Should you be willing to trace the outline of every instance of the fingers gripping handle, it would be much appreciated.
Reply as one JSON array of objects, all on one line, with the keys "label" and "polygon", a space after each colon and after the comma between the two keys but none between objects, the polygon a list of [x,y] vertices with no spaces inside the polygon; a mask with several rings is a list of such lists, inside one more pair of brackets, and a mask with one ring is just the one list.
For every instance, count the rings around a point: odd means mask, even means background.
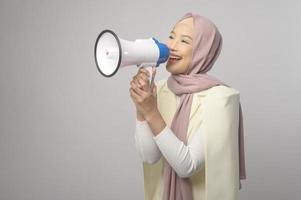
[{"label": "fingers gripping handle", "polygon": [[148,67],[145,67],[145,69],[147,69],[150,75],[149,78],[149,90],[152,90],[154,85],[154,81],[156,73],[156,66],[152,66]]}]

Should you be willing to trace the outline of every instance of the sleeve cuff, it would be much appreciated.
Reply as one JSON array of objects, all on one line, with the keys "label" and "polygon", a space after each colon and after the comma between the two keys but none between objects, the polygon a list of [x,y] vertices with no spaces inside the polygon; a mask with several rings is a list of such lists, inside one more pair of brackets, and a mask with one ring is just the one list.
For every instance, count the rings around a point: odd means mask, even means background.
[{"label": "sleeve cuff", "polygon": [[141,125],[143,125],[147,123],[147,121],[145,120],[141,121],[136,118],[136,124]]},{"label": "sleeve cuff", "polygon": [[162,140],[162,138],[164,138],[169,134],[170,134],[169,128],[166,124],[166,126],[160,133],[155,136],[153,136],[153,139],[156,141]]}]

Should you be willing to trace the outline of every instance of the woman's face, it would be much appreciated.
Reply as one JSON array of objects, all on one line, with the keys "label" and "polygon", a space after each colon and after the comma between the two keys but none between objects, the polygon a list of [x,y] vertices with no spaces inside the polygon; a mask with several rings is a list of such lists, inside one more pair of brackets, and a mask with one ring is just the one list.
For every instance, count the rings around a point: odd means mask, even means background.
[{"label": "woman's face", "polygon": [[174,28],[171,32],[169,37],[166,43],[168,47],[170,50],[170,55],[168,61],[166,65],[166,69],[172,74],[185,74],[187,70],[192,57],[192,42],[193,34],[193,18],[189,17],[177,23]]}]

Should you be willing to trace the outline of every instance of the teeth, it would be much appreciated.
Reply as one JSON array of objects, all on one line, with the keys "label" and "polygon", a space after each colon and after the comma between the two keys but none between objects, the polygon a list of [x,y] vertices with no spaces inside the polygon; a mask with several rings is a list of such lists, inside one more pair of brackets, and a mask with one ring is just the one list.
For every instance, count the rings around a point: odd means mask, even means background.
[{"label": "teeth", "polygon": [[170,59],[174,59],[179,60],[182,58],[180,57],[170,56]]}]

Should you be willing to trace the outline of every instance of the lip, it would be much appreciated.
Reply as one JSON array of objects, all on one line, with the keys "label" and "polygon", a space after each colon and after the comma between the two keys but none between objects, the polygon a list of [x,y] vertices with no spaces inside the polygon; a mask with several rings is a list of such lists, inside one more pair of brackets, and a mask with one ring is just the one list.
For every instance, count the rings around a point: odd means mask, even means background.
[{"label": "lip", "polygon": [[169,59],[171,57],[178,58],[182,59],[182,57],[176,54],[172,54],[172,52],[169,56]]},{"label": "lip", "polygon": [[[183,58],[181,56],[174,54],[170,54],[170,55],[168,59],[168,63],[169,63],[173,64],[178,62],[182,60]],[[175,60],[170,58],[179,58],[179,60]]]},{"label": "lip", "polygon": [[180,60],[168,59],[168,63],[172,64],[180,62],[182,59],[182,57]]}]

